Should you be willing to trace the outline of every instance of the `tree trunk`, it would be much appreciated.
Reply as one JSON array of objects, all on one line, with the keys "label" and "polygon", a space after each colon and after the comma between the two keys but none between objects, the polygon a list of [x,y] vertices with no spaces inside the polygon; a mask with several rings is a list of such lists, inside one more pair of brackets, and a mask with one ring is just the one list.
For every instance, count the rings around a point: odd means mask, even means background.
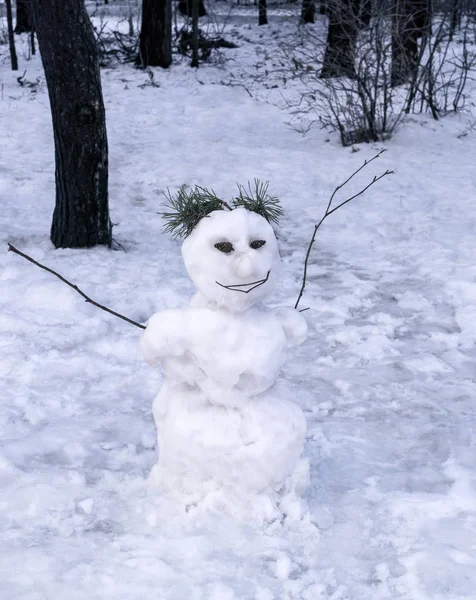
[{"label": "tree trunk", "polygon": [[355,75],[355,47],[358,33],[360,0],[330,0],[327,4],[327,8],[329,16],[329,26],[325,53],[320,78],[325,78],[345,76],[351,77]]},{"label": "tree trunk", "polygon": [[198,26],[199,12],[199,0],[192,0],[192,57],[191,66],[194,68],[198,68],[199,64],[198,52],[199,50],[199,30]]},{"label": "tree trunk", "polygon": [[30,45],[31,53],[32,55],[36,55],[35,37],[35,33],[33,28],[30,34]]},{"label": "tree trunk", "polygon": [[102,97],[97,46],[91,23],[82,0],[33,0],[35,28],[49,94],[54,136],[56,172],[56,201],[51,231],[52,242],[57,247],[89,247],[98,244],[111,245],[111,226],[108,207],[108,153],[104,106]]},{"label": "tree trunk", "polygon": [[18,63],[16,51],[14,38],[13,23],[11,0],[6,0],[6,5],[7,23],[9,44],[11,67],[14,71],[18,70]]},{"label": "tree trunk", "polygon": [[425,37],[431,33],[431,21],[430,0],[394,0],[393,4],[392,27],[392,62],[391,83],[394,87],[402,84],[412,79],[418,68],[419,53],[418,46],[418,39]]},{"label": "tree trunk", "polygon": [[258,0],[259,17],[258,24],[259,26],[268,24],[267,15],[267,1],[265,0]]},{"label": "tree trunk", "polygon": [[418,53],[418,40],[416,32],[412,27],[411,10],[411,0],[394,0],[393,4],[392,25],[392,58],[391,85],[394,87],[407,82],[414,76],[417,67]]},{"label": "tree trunk", "polygon": [[315,23],[315,0],[303,0],[302,4],[301,17],[301,23]]},{"label": "tree trunk", "polygon": [[32,31],[32,7],[31,0],[17,0],[16,3],[17,12],[16,13],[16,21],[15,34],[19,34]]},{"label": "tree trunk", "polygon": [[[179,0],[178,5],[178,12],[185,16],[192,17],[193,5],[193,0]],[[199,0],[198,13],[198,17],[206,16],[207,12],[203,2],[203,0]]]},{"label": "tree trunk", "polygon": [[140,45],[139,56],[137,62],[144,68],[151,66],[159,66],[163,68],[168,68],[172,61],[172,7],[171,0],[143,0],[142,11],[142,20],[140,36]]},{"label": "tree trunk", "polygon": [[450,41],[453,41],[454,35],[459,23],[460,4],[460,0],[452,0],[451,12],[450,23]]},{"label": "tree trunk", "polygon": [[362,0],[360,7],[360,14],[359,12],[360,19],[360,23],[361,27],[368,27],[371,21],[373,8],[372,4],[372,0]]},{"label": "tree trunk", "polygon": [[418,38],[422,38],[431,34],[431,28],[432,0],[413,0],[413,27],[416,29]]}]

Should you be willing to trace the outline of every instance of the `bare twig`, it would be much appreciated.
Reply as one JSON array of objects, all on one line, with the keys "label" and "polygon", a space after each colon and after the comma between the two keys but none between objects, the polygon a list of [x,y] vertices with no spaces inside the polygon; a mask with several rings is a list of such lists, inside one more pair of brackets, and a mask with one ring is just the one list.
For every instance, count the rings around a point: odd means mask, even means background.
[{"label": "bare twig", "polygon": [[473,131],[476,131],[476,120],[470,122],[466,128],[460,133],[457,136],[458,139],[461,139],[465,137],[470,133]]},{"label": "bare twig", "polygon": [[316,237],[317,232],[321,225],[327,217],[352,200],[361,195],[375,183],[386,176],[394,173],[392,171],[387,170],[379,176],[375,176],[364,188],[357,193],[353,195],[333,208],[331,208],[336,193],[348,183],[361,171],[368,165],[375,160],[380,157],[385,150],[381,150],[380,152],[369,160],[365,160],[363,164],[342,183],[335,188],[331,196],[324,214],[320,221],[315,225],[312,237],[307,250],[304,264],[303,279],[300,291],[294,308],[297,309],[305,288],[307,279],[307,270],[310,253]]},{"label": "bare twig", "polygon": [[87,296],[79,287],[72,283],[55,271],[41,264],[28,255],[21,252],[8,242],[8,251],[16,253],[30,262],[54,275],[73,289],[83,297],[87,303],[89,303],[115,316],[142,329],[146,329],[145,326],[96,302]]}]

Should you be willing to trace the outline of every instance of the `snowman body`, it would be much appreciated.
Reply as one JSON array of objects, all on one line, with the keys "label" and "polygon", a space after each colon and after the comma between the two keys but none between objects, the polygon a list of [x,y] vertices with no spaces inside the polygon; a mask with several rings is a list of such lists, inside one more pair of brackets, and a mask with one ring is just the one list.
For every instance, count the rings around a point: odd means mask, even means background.
[{"label": "snowman body", "polygon": [[184,243],[182,252],[188,272],[199,289],[187,308],[161,311],[150,319],[141,341],[142,353],[150,364],[161,363],[166,378],[155,400],[153,410],[158,432],[159,459],[152,475],[154,480],[169,491],[195,502],[208,495],[219,493],[236,500],[265,499],[276,506],[283,498],[301,493],[307,482],[307,463],[300,458],[306,431],[306,424],[302,411],[275,382],[290,347],[302,343],[308,327],[301,314],[290,308],[267,309],[258,302],[271,291],[279,273],[279,256],[274,232],[264,218],[243,208],[229,212],[217,211],[201,221]]}]

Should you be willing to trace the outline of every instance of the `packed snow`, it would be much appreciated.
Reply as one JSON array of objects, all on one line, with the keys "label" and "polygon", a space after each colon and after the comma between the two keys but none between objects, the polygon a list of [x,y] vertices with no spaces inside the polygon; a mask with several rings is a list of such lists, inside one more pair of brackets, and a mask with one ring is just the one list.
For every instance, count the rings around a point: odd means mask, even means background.
[{"label": "packed snow", "polygon": [[[231,61],[191,71],[185,62],[168,71],[154,70],[155,88],[147,75],[128,66],[102,70],[110,150],[110,203],[117,249],[54,250],[48,236],[54,204],[54,154],[48,98],[39,58],[28,60],[27,40],[19,41],[20,71],[36,88],[20,87],[6,60],[7,46],[0,46],[0,234],[4,250],[0,257],[0,370],[3,398],[0,414],[0,599],[5,600],[145,600],[453,600],[474,600],[476,587],[476,469],[475,465],[476,323],[476,135],[470,132],[471,115],[461,114],[436,122],[426,115],[408,117],[391,141],[342,149],[337,135],[313,128],[306,137],[287,126],[288,115],[269,103],[251,98],[243,86],[221,85],[241,60],[252,70],[254,55],[265,55],[267,39],[280,33],[279,17],[272,14],[268,29],[242,22],[240,48],[228,51]],[[281,199],[285,214],[276,230],[282,263],[275,290],[265,299],[271,310],[253,323],[254,306],[233,314],[231,333],[247,339],[244,327],[278,327],[273,307],[293,307],[300,287],[306,246],[334,188],[383,147],[388,151],[354,179],[346,194],[355,192],[386,168],[396,171],[324,222],[312,251],[306,289],[301,305],[309,328],[307,340],[290,351],[273,390],[279,406],[295,403],[305,415],[307,427],[303,456],[310,464],[310,485],[302,494],[307,509],[262,522],[226,510],[224,503],[200,501],[185,505],[151,486],[148,478],[159,458],[152,404],[158,389],[168,385],[160,368],[147,365],[140,354],[140,330],[90,305],[56,278],[7,251],[7,241],[71,280],[95,300],[144,324],[155,313],[183,310],[195,290],[181,259],[180,244],[164,234],[159,214],[164,191],[195,184],[210,187],[225,198],[253,177],[270,180],[270,191]],[[221,330],[214,343],[227,354]],[[281,454],[269,459],[278,471]]]}]

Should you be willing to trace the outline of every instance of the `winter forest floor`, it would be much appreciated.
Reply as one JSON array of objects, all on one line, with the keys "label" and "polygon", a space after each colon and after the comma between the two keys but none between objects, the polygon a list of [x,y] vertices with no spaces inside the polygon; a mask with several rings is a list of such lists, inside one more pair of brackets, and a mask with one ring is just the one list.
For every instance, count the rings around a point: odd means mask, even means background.
[{"label": "winter forest floor", "polygon": [[[0,408],[0,600],[292,600],[474,600],[476,596],[476,202],[476,132],[460,137],[471,118],[463,113],[437,122],[425,115],[408,118],[389,142],[342,149],[337,135],[314,128],[305,137],[287,125],[289,115],[269,103],[252,98],[242,86],[221,85],[239,65],[253,68],[252,57],[265,51],[244,38],[271,35],[277,24],[262,30],[247,24],[238,50],[229,50],[230,61],[192,71],[184,62],[166,72],[154,69],[155,88],[145,73],[126,66],[102,70],[110,150],[110,202],[115,238],[124,250],[54,250],[48,236],[54,202],[54,156],[48,98],[39,58],[25,60],[26,41],[19,42],[20,72],[9,71],[6,46],[0,46],[0,326],[2,401]],[[307,517],[258,527],[197,509],[186,513],[151,492],[144,483],[156,459],[155,430],[150,408],[163,376],[143,363],[138,347],[139,330],[83,302],[79,296],[48,274],[6,251],[7,241],[75,282],[93,298],[142,323],[158,309],[185,305],[193,290],[182,263],[179,244],[163,233],[158,211],[164,189],[198,183],[230,197],[237,182],[269,178],[271,191],[281,198],[286,215],[278,232],[284,266],[273,303],[293,305],[299,291],[306,245],[334,187],[383,147],[388,150],[349,186],[350,193],[387,168],[396,172],[324,222],[312,254],[309,280],[303,301],[310,329],[308,340],[290,357],[282,373],[307,416],[308,434],[305,450],[312,467]],[[28,81],[39,80],[36,92],[20,87],[15,78],[25,70]]]}]

